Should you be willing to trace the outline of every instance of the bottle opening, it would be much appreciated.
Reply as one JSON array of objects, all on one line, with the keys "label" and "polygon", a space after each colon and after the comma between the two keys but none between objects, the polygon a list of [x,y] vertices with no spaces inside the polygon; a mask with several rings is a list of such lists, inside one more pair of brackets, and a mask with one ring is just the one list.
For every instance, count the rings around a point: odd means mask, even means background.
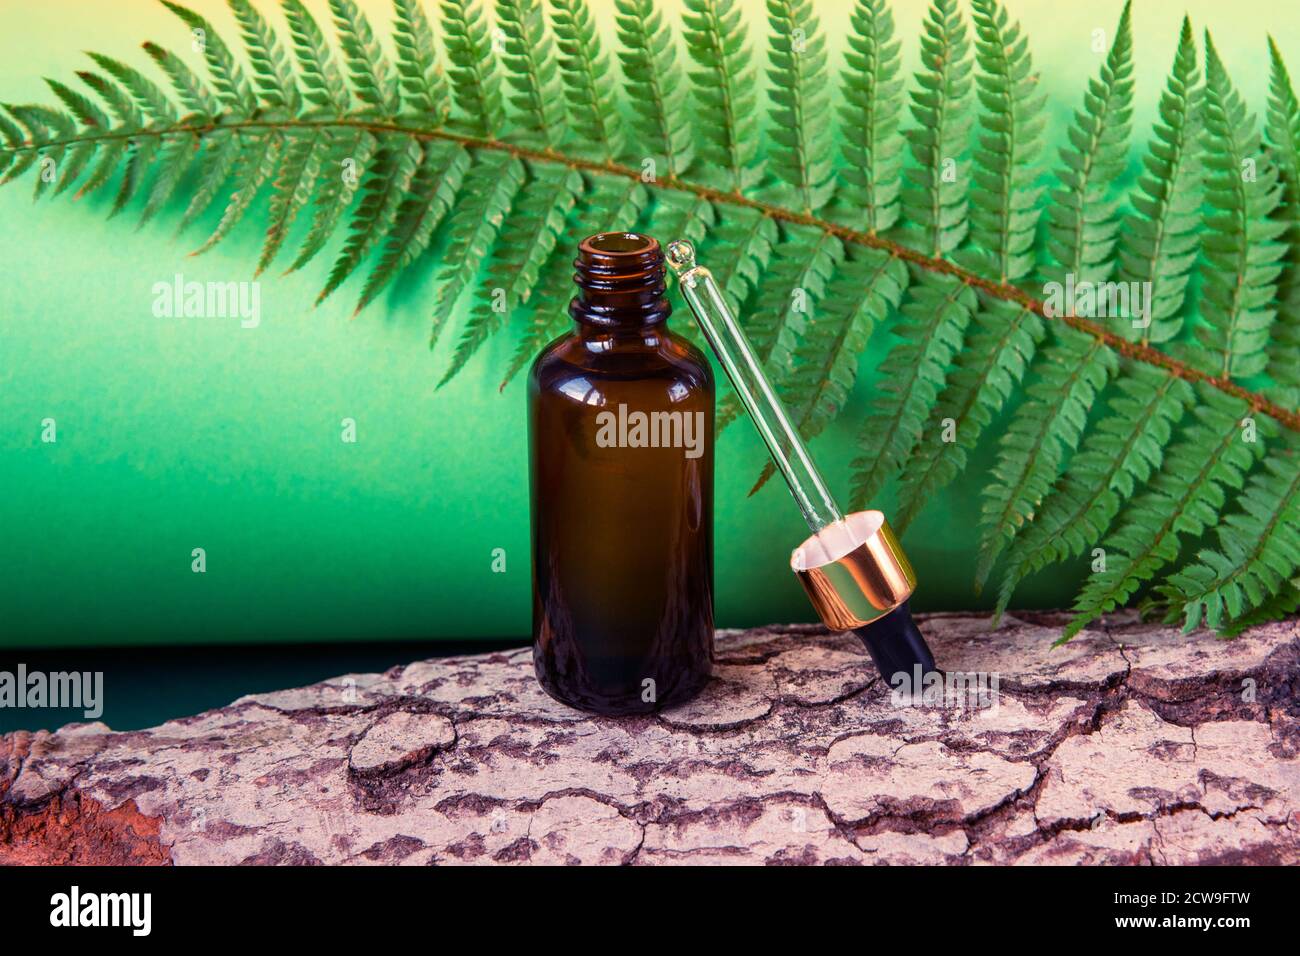
[{"label": "bottle opening", "polygon": [[657,240],[652,237],[632,232],[607,232],[595,234],[581,241],[574,265],[578,294],[570,304],[570,313],[576,320],[589,326],[635,328],[642,328],[662,323],[672,311],[666,297],[665,266],[663,252]]},{"label": "bottle opening", "polygon": [[581,245],[594,252],[609,254],[626,254],[654,252],[658,248],[658,241],[650,237],[630,232],[611,232],[593,235],[585,240]]}]

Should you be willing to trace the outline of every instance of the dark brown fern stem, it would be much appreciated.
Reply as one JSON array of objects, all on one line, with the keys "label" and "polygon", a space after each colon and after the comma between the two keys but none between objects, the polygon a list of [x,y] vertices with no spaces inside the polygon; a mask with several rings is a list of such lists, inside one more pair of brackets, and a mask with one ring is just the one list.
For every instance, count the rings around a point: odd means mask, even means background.
[{"label": "dark brown fern stem", "polygon": [[[1057,315],[1048,311],[1044,302],[1019,288],[980,276],[942,257],[932,256],[875,233],[857,229],[729,191],[669,176],[650,185],[690,194],[710,201],[754,210],[776,221],[816,228],[851,243],[876,249],[930,272],[951,276],[989,296],[1017,304],[1049,320],[1058,320],[1098,340],[1128,358],[1155,366],[1191,383],[1201,382],[1244,401],[1252,411],[1267,415],[1293,431],[1300,432],[1300,411],[1286,409],[1222,376],[1211,375],[1149,345],[1128,340],[1090,319],[1071,314]],[[471,149],[504,151],[522,159],[564,165],[574,169],[643,181],[641,171],[620,163],[569,156],[550,148],[530,147],[498,139],[473,136],[443,129],[431,130],[407,126],[397,122],[359,118],[246,120],[175,125],[164,129],[146,129],[77,136],[51,140],[39,145],[25,144],[5,151],[13,153],[90,142],[102,142],[151,136],[192,135],[200,136],[221,130],[258,129],[308,129],[331,128],[360,129],[379,134],[400,134],[423,140],[451,141]]]}]

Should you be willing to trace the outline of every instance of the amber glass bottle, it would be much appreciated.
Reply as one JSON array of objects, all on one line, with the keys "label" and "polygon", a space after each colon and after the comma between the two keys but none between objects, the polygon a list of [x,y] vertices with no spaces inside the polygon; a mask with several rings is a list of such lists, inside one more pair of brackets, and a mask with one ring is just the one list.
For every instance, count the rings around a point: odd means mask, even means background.
[{"label": "amber glass bottle", "polygon": [[708,362],[696,347],[669,331],[663,254],[656,239],[629,233],[605,233],[583,240],[575,263],[578,292],[568,309],[575,322],[572,331],[547,346],[533,364],[528,385],[533,567],[533,654],[538,681],[552,697],[575,708],[607,714],[645,713],[691,698],[708,681],[713,643],[712,543],[714,384]]}]

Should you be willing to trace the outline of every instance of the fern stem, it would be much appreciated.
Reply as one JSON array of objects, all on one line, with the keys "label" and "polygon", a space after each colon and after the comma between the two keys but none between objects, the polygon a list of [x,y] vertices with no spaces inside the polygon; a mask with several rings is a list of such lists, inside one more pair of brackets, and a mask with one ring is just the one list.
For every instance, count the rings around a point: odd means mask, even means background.
[{"label": "fern stem", "polygon": [[[928,271],[953,277],[992,297],[1015,303],[1051,321],[1059,321],[1104,343],[1118,353],[1133,360],[1153,365],[1192,384],[1199,382],[1246,402],[1253,411],[1267,415],[1294,432],[1300,432],[1300,411],[1286,409],[1262,395],[1221,376],[1194,367],[1150,345],[1130,341],[1087,318],[1046,309],[1044,301],[1016,287],[984,278],[942,257],[936,257],[893,240],[733,192],[666,176],[652,187],[688,193],[711,202],[750,209],[779,222],[816,228],[847,242],[887,252],[894,257]],[[422,140],[454,141],[470,149],[503,151],[522,159],[564,165],[577,170],[641,180],[641,171],[620,163],[589,160],[546,149],[532,148],[494,138],[477,137],[444,129],[432,130],[363,118],[321,119],[297,118],[191,123],[180,123],[164,128],[130,129],[53,138],[38,145],[28,142],[0,150],[0,154],[19,154],[29,151],[64,147],[83,142],[107,142],[189,134],[201,136],[219,131],[251,130],[336,129],[364,130],[375,134],[401,134]]]}]

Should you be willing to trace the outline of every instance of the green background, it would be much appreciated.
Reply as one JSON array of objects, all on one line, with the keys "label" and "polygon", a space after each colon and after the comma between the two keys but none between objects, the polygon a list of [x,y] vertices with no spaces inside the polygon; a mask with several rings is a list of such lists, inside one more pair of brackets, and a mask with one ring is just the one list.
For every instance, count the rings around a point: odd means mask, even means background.
[{"label": "green background", "polygon": [[[31,202],[31,180],[0,188],[0,570],[0,646],[160,643],[526,636],[530,624],[524,376],[497,392],[514,341],[498,335],[450,385],[435,392],[450,342],[432,353],[426,348],[436,248],[354,321],[357,278],[318,308],[311,307],[341,236],[302,274],[262,277],[260,327],[242,330],[237,319],[157,319],[152,312],[154,282],[249,280],[260,242],[260,205],[230,239],[200,259],[185,258],[205,234],[201,227],[174,241],[178,207],[138,232],[131,212],[109,222],[107,198]],[[746,495],[766,456],[755,434],[743,421],[723,432],[717,447],[717,611],[723,627],[811,618],[811,610],[788,568],[788,552],[806,533],[785,489],[775,482],[751,498]],[[186,50],[187,34],[178,21],[151,0],[4,2],[0,2],[0,100],[50,102],[41,75],[69,80],[89,48],[145,64],[137,45],[146,38]],[[1135,13],[1138,89],[1135,140],[1144,146],[1185,7],[1199,28],[1209,25],[1239,88],[1258,113],[1266,91],[1265,32],[1273,33],[1292,62],[1300,64],[1300,27],[1295,6],[1242,1],[1139,5]],[[963,482],[949,487],[910,528],[904,542],[921,578],[915,606],[932,609],[982,606],[971,588],[979,501],[997,422]],[[1056,120],[1046,148],[1054,166],[1062,128],[1101,58],[1090,49],[1093,29],[1112,31],[1121,3],[1013,2],[1008,7],[1026,29]],[[848,463],[857,453],[854,425],[872,399],[881,336],[876,336],[848,411],[813,448],[838,493],[847,493]],[[1082,568],[1061,566],[1022,585],[1017,606],[1052,606],[1069,601]],[[894,7],[910,70],[924,4],[903,1]],[[835,51],[850,5],[821,3],[817,6]],[[236,37],[223,3],[201,0],[191,4]],[[362,4],[385,36],[391,15],[386,0]],[[57,419],[58,443],[40,442],[41,420]],[[191,548],[206,549],[207,574],[191,573]],[[358,443],[340,441],[342,418],[357,420]],[[593,5],[607,35],[613,22],[608,3]],[[491,570],[495,548],[506,550],[506,573]],[[762,5],[749,3],[746,14],[759,22]],[[565,302],[537,302],[536,308],[561,310]]]}]

